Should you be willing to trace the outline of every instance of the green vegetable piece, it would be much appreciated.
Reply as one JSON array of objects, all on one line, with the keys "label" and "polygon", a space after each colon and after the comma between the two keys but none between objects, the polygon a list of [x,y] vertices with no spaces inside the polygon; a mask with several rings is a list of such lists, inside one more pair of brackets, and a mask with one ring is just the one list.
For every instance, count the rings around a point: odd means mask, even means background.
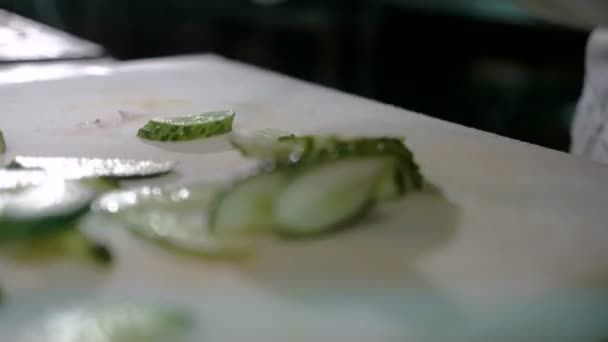
[{"label": "green vegetable piece", "polygon": [[276,196],[285,182],[286,174],[281,172],[266,172],[262,171],[250,177],[238,181],[233,184],[217,197],[211,210],[210,221],[211,230],[218,235],[237,235],[241,233],[245,233],[265,231],[272,229],[274,224],[273,213],[273,208]]},{"label": "green vegetable piece", "polygon": [[158,118],[151,120],[138,131],[137,136],[144,139],[159,141],[185,141],[209,137],[226,133],[231,132],[235,114],[233,111],[217,111],[171,118]]},{"label": "green vegetable piece", "polygon": [[386,163],[385,158],[350,158],[320,163],[305,167],[294,179],[287,183],[277,196],[275,202],[274,212],[276,227],[279,233],[289,237],[305,237],[328,233],[344,226],[348,223],[367,213],[374,203],[376,190],[381,179]]},{"label": "green vegetable piece", "polygon": [[230,141],[233,146],[240,151],[243,156],[250,157],[254,157],[269,160],[279,159],[282,160],[289,160],[290,154],[294,153],[294,145],[291,141],[283,142],[283,139],[295,138],[294,135],[284,131],[269,129],[264,129],[248,132],[233,132],[230,136]]},{"label": "green vegetable piece", "polygon": [[[99,192],[103,192],[116,189],[120,186],[115,179],[105,178],[98,178],[94,177],[90,178],[85,178],[77,177],[76,173],[67,174],[63,176],[57,174],[53,175],[43,170],[27,169],[0,169],[0,191],[15,190],[26,187],[45,184],[52,181],[65,180],[79,180],[84,184],[89,185]],[[69,178],[70,176],[74,176],[74,178]]]},{"label": "green vegetable piece", "polygon": [[388,199],[402,195],[411,190],[421,190],[423,183],[423,177],[415,160],[413,154],[400,139],[384,137],[380,138],[343,138],[331,136],[304,136],[300,137],[284,136],[278,138],[273,143],[270,139],[266,139],[264,144],[255,143],[253,140],[239,139],[239,148],[246,156],[265,157],[272,155],[275,163],[279,165],[312,164],[330,160],[335,160],[353,157],[380,157],[385,156],[393,158],[393,162],[388,160],[383,179],[377,193],[377,199]]},{"label": "green vegetable piece", "polygon": [[18,341],[75,342],[158,342],[182,340],[193,327],[194,321],[189,311],[183,309],[149,305],[122,304],[112,306],[108,305],[95,307],[78,307],[67,310],[59,310],[47,315],[42,321],[24,331],[23,338]]},{"label": "green vegetable piece", "polygon": [[8,166],[12,168],[37,169],[45,170],[50,176],[68,179],[77,179],[95,177],[123,178],[151,177],[169,173],[172,169],[174,163],[166,161],[161,162],[151,161],[142,161],[122,159],[78,158],[52,157],[33,157],[17,156]]},{"label": "green vegetable piece", "polygon": [[213,197],[218,190],[218,186],[211,184],[200,184],[195,186],[175,188],[145,187],[139,189],[110,193],[102,197],[93,204],[94,211],[112,219],[116,223],[137,235],[178,251],[209,257],[230,258],[248,255],[251,251],[251,245],[249,240],[239,239],[226,239],[216,236],[210,232],[206,210]]},{"label": "green vegetable piece", "polygon": [[0,131],[0,154],[2,154],[6,152],[6,143],[4,139],[3,133],[4,132]]},{"label": "green vegetable piece", "polygon": [[96,193],[92,187],[76,181],[55,181],[10,192],[0,192],[0,242],[10,240],[34,237],[69,228],[74,221],[87,211]]}]

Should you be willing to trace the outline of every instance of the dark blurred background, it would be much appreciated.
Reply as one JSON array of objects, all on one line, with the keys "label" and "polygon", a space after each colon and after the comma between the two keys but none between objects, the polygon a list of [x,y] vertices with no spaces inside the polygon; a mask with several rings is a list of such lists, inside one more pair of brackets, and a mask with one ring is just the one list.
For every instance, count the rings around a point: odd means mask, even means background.
[{"label": "dark blurred background", "polygon": [[522,11],[509,0],[165,0],[0,0],[0,7],[102,45],[111,57],[126,60],[189,53],[213,52],[300,78],[379,100],[447,120],[555,149],[567,150],[569,145],[569,128],[574,107],[582,87],[586,34],[540,22]]}]

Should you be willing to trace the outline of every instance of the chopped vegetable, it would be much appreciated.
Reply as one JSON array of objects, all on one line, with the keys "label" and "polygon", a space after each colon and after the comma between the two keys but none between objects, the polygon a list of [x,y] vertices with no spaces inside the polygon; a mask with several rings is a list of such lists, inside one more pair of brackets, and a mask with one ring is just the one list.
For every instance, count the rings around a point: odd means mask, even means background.
[{"label": "chopped vegetable", "polygon": [[274,226],[273,209],[276,195],[280,190],[285,182],[286,175],[282,172],[263,172],[258,173],[253,176],[240,180],[235,183],[218,196],[211,211],[210,222],[211,230],[218,235],[231,235],[242,233],[269,230]]},{"label": "chopped vegetable", "polygon": [[[98,192],[102,192],[115,189],[119,186],[115,180],[106,178],[83,178],[79,177],[74,173],[62,176],[58,174],[53,175],[43,170],[27,169],[0,169],[0,191],[15,190],[21,188],[38,185],[50,182],[64,180],[79,180],[85,184],[89,185],[96,189]],[[68,178],[72,176],[75,178]]]},{"label": "chopped vegetable", "polygon": [[72,222],[87,211],[96,193],[93,187],[77,181],[56,181],[9,192],[0,192],[0,241],[32,237],[46,234],[69,227]]},{"label": "chopped vegetable", "polygon": [[287,135],[281,136],[271,132],[261,131],[247,135],[234,135],[231,141],[244,155],[266,159],[273,159],[277,165],[312,164],[322,161],[339,159],[351,157],[364,157],[389,156],[394,160],[387,160],[384,176],[377,194],[378,199],[388,199],[402,195],[408,191],[421,189],[423,178],[411,152],[399,138],[342,138],[330,136],[308,136],[296,137]]},{"label": "chopped vegetable", "polygon": [[279,159],[288,161],[290,154],[299,151],[294,151],[294,145],[290,142],[282,142],[281,139],[295,137],[294,135],[284,131],[269,129],[247,132],[233,132],[230,136],[230,141],[233,146],[240,151],[243,156],[250,157],[254,157],[269,160]]},{"label": "chopped vegetable", "polygon": [[20,341],[29,342],[39,341],[52,342],[158,342],[182,340],[193,327],[194,321],[188,310],[150,305],[120,304],[112,306],[108,305],[95,307],[83,307],[53,312],[47,315],[43,320],[25,330]]},{"label": "chopped vegetable", "polygon": [[123,226],[139,236],[149,239],[176,250],[211,257],[237,257],[249,254],[251,248],[249,240],[239,239],[226,239],[213,235],[209,229],[206,211],[213,196],[217,192],[218,186],[211,184],[201,184],[194,186],[171,189],[155,187],[144,187],[140,189],[110,193],[102,197],[94,203],[93,207],[95,211],[110,217],[121,226]]},{"label": "chopped vegetable", "polygon": [[159,141],[184,141],[205,138],[230,132],[232,130],[232,126],[235,115],[234,111],[219,111],[171,118],[158,118],[151,120],[143,127],[138,131],[137,135],[141,138]]},{"label": "chopped vegetable", "polygon": [[395,158],[387,167],[381,188],[380,198],[401,195],[410,190],[418,190],[422,187],[423,179],[418,166],[414,160],[413,154],[399,138],[362,138],[346,139],[335,137],[325,137],[303,136],[305,137],[286,138],[280,139],[284,142],[290,141],[299,146],[305,146],[305,151],[297,162],[302,163],[314,163],[320,160],[330,160],[351,157],[374,157],[385,156]]},{"label": "chopped vegetable", "polygon": [[276,198],[274,212],[277,230],[282,234],[295,237],[317,235],[333,231],[356,218],[365,214],[373,206],[375,192],[381,179],[385,166],[385,158],[349,158],[340,160],[325,162],[305,167],[294,179],[288,182]]},{"label": "chopped vegetable", "polygon": [[19,156],[8,166],[12,168],[42,169],[53,176],[69,179],[76,179],[90,177],[128,178],[141,177],[150,177],[165,174],[171,171],[173,166],[172,162],[141,161],[121,159],[78,158],[48,157],[29,157]]},{"label": "chopped vegetable", "polygon": [[0,131],[0,154],[2,154],[6,152],[6,143],[4,139],[4,137],[2,131]]}]

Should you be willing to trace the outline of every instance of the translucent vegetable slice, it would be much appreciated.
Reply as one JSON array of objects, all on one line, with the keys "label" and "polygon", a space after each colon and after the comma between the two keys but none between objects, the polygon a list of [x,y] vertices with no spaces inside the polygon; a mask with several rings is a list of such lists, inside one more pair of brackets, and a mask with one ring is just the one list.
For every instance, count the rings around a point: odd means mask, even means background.
[{"label": "translucent vegetable slice", "polygon": [[112,190],[118,188],[118,184],[114,179],[92,177],[90,178],[83,178],[79,177],[69,178],[71,176],[77,176],[75,173],[62,175],[57,174],[53,175],[43,170],[25,169],[0,169],[0,191],[8,191],[15,190],[26,187],[39,185],[50,182],[65,180],[79,180],[86,184],[91,186],[100,193],[106,191]]},{"label": "translucent vegetable slice", "polygon": [[271,129],[264,129],[260,130],[239,132],[232,132],[230,136],[230,141],[233,146],[241,152],[241,154],[247,157],[254,157],[264,159],[283,159],[288,160],[291,154],[298,152],[292,142],[283,142],[280,140],[287,138],[294,137],[294,135],[284,131]]},{"label": "translucent vegetable slice", "polygon": [[213,232],[219,235],[237,235],[243,233],[247,233],[263,231],[267,231],[273,228],[274,223],[273,210],[276,195],[281,189],[285,182],[286,176],[285,172],[268,172],[262,171],[250,177],[242,179],[236,182],[219,194],[211,210],[210,225]]},{"label": "translucent vegetable slice", "polygon": [[[303,136],[299,137],[287,136],[277,137],[277,139],[267,138],[257,138],[254,134],[253,138],[245,139],[241,138],[237,144],[240,150],[247,156],[264,157],[273,156],[275,163],[279,165],[290,164],[312,164],[324,161],[355,157],[378,157],[385,156],[394,159],[387,161],[384,176],[377,194],[377,199],[388,199],[402,195],[408,191],[421,189],[423,182],[423,177],[411,151],[407,148],[401,139],[388,137],[374,138],[344,138],[332,136]],[[263,144],[255,141],[262,140]]]},{"label": "translucent vegetable slice", "polygon": [[385,166],[385,158],[350,158],[316,164],[305,168],[279,192],[275,200],[274,213],[276,227],[280,233],[288,236],[297,237],[313,236],[330,232],[341,227],[368,212],[375,200],[375,193],[382,176]]},{"label": "translucent vegetable slice", "polygon": [[163,141],[184,141],[205,138],[230,132],[232,130],[232,126],[235,115],[234,111],[217,111],[171,118],[158,118],[151,120],[137,132],[138,137],[150,140]]},{"label": "translucent vegetable slice", "polygon": [[172,170],[174,163],[166,161],[144,161],[124,159],[79,158],[53,157],[34,157],[18,156],[10,163],[9,168],[41,169],[47,171],[50,175],[70,179],[75,179],[91,177],[129,178],[157,176],[168,173]]},{"label": "translucent vegetable slice", "polygon": [[[414,159],[413,153],[405,145],[401,139],[388,137],[374,138],[350,138],[305,136],[293,138],[283,139],[306,144],[307,148],[306,152],[301,157],[300,162],[308,163],[317,160],[321,160],[336,159],[348,157],[368,157],[385,156],[394,158],[394,162],[392,166],[387,168],[385,181],[390,183],[392,181],[395,185],[395,195],[399,195],[411,190],[417,190],[422,187],[423,179],[418,166]],[[380,187],[386,189],[386,184]]]},{"label": "translucent vegetable slice", "polygon": [[75,219],[87,211],[96,193],[93,187],[82,182],[74,181],[54,181],[40,185],[8,192],[0,192],[0,242],[8,240],[23,238],[29,238],[46,234],[55,231],[70,228]]},{"label": "translucent vegetable slice", "polygon": [[93,207],[96,212],[111,216],[115,221],[137,235],[149,239],[165,246],[179,251],[211,257],[239,257],[251,253],[251,241],[242,239],[225,239],[217,236],[209,230],[207,211],[210,201],[218,190],[218,185],[205,183],[193,186],[176,188],[144,187],[139,189],[110,193],[102,197],[94,203]]}]

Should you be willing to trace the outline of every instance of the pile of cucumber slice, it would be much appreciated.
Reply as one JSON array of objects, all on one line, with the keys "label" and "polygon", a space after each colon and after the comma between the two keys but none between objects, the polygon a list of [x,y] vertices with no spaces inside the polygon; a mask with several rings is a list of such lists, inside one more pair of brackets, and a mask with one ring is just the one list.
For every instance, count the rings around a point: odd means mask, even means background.
[{"label": "pile of cucumber slice", "polygon": [[354,138],[348,139],[332,136],[309,136],[297,137],[278,131],[272,137],[271,130],[255,134],[233,136],[232,142],[246,157],[259,157],[265,166],[251,176],[236,181],[218,195],[212,206],[209,223],[212,231],[220,236],[267,231],[273,231],[284,237],[301,237],[316,236],[335,231],[363,216],[379,202],[404,195],[410,191],[421,190],[423,178],[411,152],[399,138]]},{"label": "pile of cucumber slice", "polygon": [[[206,256],[219,257],[248,254],[254,237],[274,235],[286,238],[300,238],[321,236],[347,227],[383,201],[400,197],[422,188],[423,178],[411,152],[400,138],[380,137],[345,138],[334,136],[298,136],[279,130],[266,129],[244,133],[231,132],[229,141],[245,157],[259,159],[259,166],[246,177],[240,177],[227,185],[201,184],[185,187],[146,187],[105,193],[116,185],[107,179],[159,176],[171,171],[173,163],[163,162],[85,158],[48,158],[16,157],[7,169],[0,170],[0,242],[43,236],[75,227],[81,218],[86,215],[84,222],[100,222],[98,218],[109,219],[138,236],[173,249]],[[152,120],[137,133],[139,137],[164,141],[190,140],[230,132],[235,115],[233,111],[218,111],[182,117]],[[91,248],[110,261],[109,253],[94,242]]]}]

